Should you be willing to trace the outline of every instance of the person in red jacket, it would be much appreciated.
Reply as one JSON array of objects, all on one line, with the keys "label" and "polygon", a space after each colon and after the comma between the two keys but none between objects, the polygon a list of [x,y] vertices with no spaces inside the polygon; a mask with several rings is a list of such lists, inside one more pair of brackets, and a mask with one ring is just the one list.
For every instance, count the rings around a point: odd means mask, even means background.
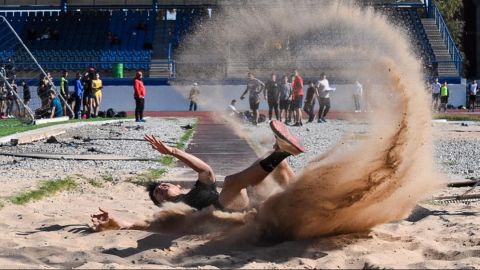
[{"label": "person in red jacket", "polygon": [[135,104],[136,102],[135,114],[136,122],[145,122],[147,121],[143,119],[144,105],[146,92],[145,87],[142,80],[143,76],[142,72],[141,71],[137,71],[133,86],[134,86],[134,94]]},{"label": "person in red jacket", "polygon": [[292,104],[290,104],[294,106],[295,119],[295,123],[294,126],[301,126],[303,125],[302,120],[302,111],[301,111],[303,100],[304,93],[303,90],[303,79],[300,75],[297,69],[294,72],[294,78],[292,82]]}]

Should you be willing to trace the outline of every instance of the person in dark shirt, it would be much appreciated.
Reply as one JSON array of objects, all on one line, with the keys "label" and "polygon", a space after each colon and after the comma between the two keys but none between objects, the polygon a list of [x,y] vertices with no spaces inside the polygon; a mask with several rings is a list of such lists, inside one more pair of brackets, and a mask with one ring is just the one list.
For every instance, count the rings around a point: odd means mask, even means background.
[{"label": "person in dark shirt", "polygon": [[264,90],[265,84],[257,78],[256,79],[252,73],[248,72],[247,77],[248,77],[247,82],[246,89],[242,95],[241,95],[240,99],[243,100],[246,94],[249,93],[249,100],[250,110],[252,110],[253,116],[253,121],[252,121],[254,125],[257,125],[259,117],[258,108],[259,110],[260,100],[260,95]]},{"label": "person in dark shirt", "polygon": [[267,81],[265,85],[265,88],[269,110],[268,109],[269,115],[269,120],[272,120],[272,111],[276,112],[275,113],[276,120],[280,120],[279,109],[280,88],[280,84],[276,81],[276,75],[272,73],[271,76],[271,80]]},{"label": "person in dark shirt", "polygon": [[[192,189],[187,193],[182,193],[180,186],[169,183],[153,183],[147,187],[150,197],[154,204],[161,205],[165,202],[182,202],[195,209],[200,210],[207,207],[212,206],[218,209],[233,210],[243,210],[249,206],[249,200],[246,187],[258,185],[277,167],[276,175],[283,179],[275,179],[279,182],[287,184],[294,174],[285,159],[292,155],[297,155],[305,151],[300,139],[289,132],[288,128],[281,121],[271,120],[270,126],[276,137],[275,149],[268,156],[255,162],[247,168],[235,174],[225,177],[223,188],[219,194],[216,188],[216,177],[211,167],[203,161],[196,157],[179,149],[170,147],[159,141],[153,136],[146,135],[145,138],[153,148],[163,154],[174,156],[198,173],[198,179]],[[155,224],[144,221],[137,223],[127,223],[109,215],[108,211],[100,208],[101,214],[91,215],[95,231],[101,231],[111,229],[136,229],[151,230],[150,225],[155,226]]]},{"label": "person in dark shirt", "polygon": [[22,81],[23,93],[23,98],[25,106],[27,106],[29,103],[31,99],[31,93],[28,84],[24,81]]},{"label": "person in dark shirt", "polygon": [[306,97],[304,103],[304,110],[308,115],[309,117],[307,122],[309,123],[313,122],[315,114],[314,109],[315,105],[315,101],[318,95],[317,92],[314,82],[310,81],[309,83],[309,87],[307,91]]}]

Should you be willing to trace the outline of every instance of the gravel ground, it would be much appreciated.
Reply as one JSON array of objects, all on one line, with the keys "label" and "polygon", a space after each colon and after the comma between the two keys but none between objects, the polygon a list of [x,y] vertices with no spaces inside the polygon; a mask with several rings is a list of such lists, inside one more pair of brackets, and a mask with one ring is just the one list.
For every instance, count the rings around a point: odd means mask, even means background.
[{"label": "gravel ground", "polygon": [[[138,140],[94,140],[98,138],[115,138],[142,139],[144,134],[153,134],[168,143],[175,144],[184,132],[180,126],[192,124],[197,120],[193,118],[152,118],[145,123],[140,124],[130,121],[111,123],[99,125],[85,126],[78,128],[71,128],[64,134],[55,137],[59,143],[49,143],[45,140],[17,146],[0,146],[0,151],[9,152],[34,153],[77,154],[91,154],[104,153],[143,158],[159,158],[159,154],[144,141]],[[83,161],[40,159],[0,156],[0,167],[1,172],[0,181],[44,179],[56,179],[75,174],[80,174],[88,177],[93,176],[107,176],[115,179],[126,175],[139,173],[152,168],[163,168],[159,162],[141,161]]]},{"label": "gravel ground", "polygon": [[[152,118],[147,123],[123,122],[69,129],[65,134],[57,136],[58,143],[46,143],[45,140],[33,143],[17,146],[0,146],[0,151],[76,154],[87,154],[104,153],[143,158],[158,158],[159,154],[148,146],[144,141],[136,140],[95,140],[101,138],[118,138],[141,139],[145,133],[153,134],[165,141],[172,144],[176,143],[183,132],[180,126],[195,123],[195,118]],[[141,161],[79,161],[36,159],[0,156],[0,181],[31,180],[62,178],[69,175],[80,174],[88,177],[93,176],[108,176],[114,179],[119,179],[140,173],[152,168],[163,168],[159,162]],[[368,125],[338,120],[333,120],[326,123],[320,124],[314,123],[306,124],[302,127],[290,127],[293,131],[304,139],[304,143],[308,151],[303,155],[289,158],[289,162],[295,171],[299,171],[309,159],[324,152],[336,143],[347,133],[352,133],[357,136],[361,136],[367,132]],[[440,169],[454,179],[463,179],[471,177],[477,177],[480,170],[480,139],[473,138],[451,139],[435,141],[435,157]],[[258,126],[247,125],[243,128],[252,135],[261,134],[273,139],[268,124],[263,123]],[[270,142],[264,141],[262,145],[266,148],[271,146]]]},{"label": "gravel ground", "polygon": [[457,139],[453,140],[451,139],[446,140],[442,139],[435,141],[435,154],[438,167],[451,178],[456,178],[460,179],[467,178],[480,178],[480,139]]},{"label": "gravel ground", "polygon": [[[451,136],[447,139],[436,139],[434,142],[434,158],[439,170],[448,175],[450,180],[463,180],[469,178],[480,178],[480,138],[457,138]],[[296,157],[290,157],[289,162],[295,171],[299,171],[307,161],[319,154],[324,152],[334,145],[347,133],[352,133],[357,136],[361,136],[367,133],[368,129],[367,124],[349,122],[341,120],[332,120],[323,124],[312,123],[305,124],[303,127],[289,127],[293,132],[303,138],[304,144],[308,151],[305,153]],[[260,130],[264,134],[270,132],[268,124],[262,123],[257,126],[248,125],[247,129],[253,134],[256,130]],[[450,124],[450,129],[455,129],[461,124]],[[435,129],[442,129],[447,126],[443,125]]]}]

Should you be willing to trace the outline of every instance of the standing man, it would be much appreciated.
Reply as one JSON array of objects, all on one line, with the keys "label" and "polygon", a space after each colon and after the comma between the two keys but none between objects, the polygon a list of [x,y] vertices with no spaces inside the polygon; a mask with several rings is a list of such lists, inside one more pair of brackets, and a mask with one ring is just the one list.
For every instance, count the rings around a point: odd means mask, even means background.
[{"label": "standing man", "polygon": [[443,110],[443,112],[445,112],[447,111],[447,107],[449,95],[449,91],[446,80],[442,86],[441,85],[440,92],[440,107],[439,112],[442,108]]},{"label": "standing man", "polygon": [[361,112],[361,102],[363,94],[363,86],[359,83],[361,82],[356,81],[355,86],[354,94],[353,95],[355,108],[355,112]]},{"label": "standing man", "polygon": [[143,119],[144,106],[145,101],[144,101],[146,93],[145,87],[142,80],[143,79],[143,75],[141,71],[137,71],[136,76],[134,80],[133,86],[134,88],[134,97],[136,105],[135,112],[135,116],[136,122],[147,122],[145,121],[147,120]]},{"label": "standing man", "polygon": [[282,112],[284,112],[285,119],[284,120],[286,125],[287,123],[288,114],[290,99],[291,101],[292,88],[287,75],[283,75],[283,81],[280,87],[280,93],[279,97],[280,101],[280,120],[279,118],[280,122],[282,118]]},{"label": "standing man", "polygon": [[440,89],[442,85],[439,83],[438,78],[435,78],[435,81],[433,82],[431,86],[432,100],[432,107],[434,111],[440,110],[439,109],[440,90]]},{"label": "standing man", "polygon": [[317,82],[317,86],[319,99],[319,107],[318,118],[317,122],[319,123],[326,122],[325,118],[329,111],[330,107],[330,92],[332,92],[336,90],[335,88],[330,87],[330,86],[325,73],[321,73],[321,78],[322,79]]},{"label": "standing man", "polygon": [[478,87],[477,82],[475,79],[470,86],[469,93],[469,105],[471,112],[474,112],[476,104],[476,98]]},{"label": "standing man", "polygon": [[280,120],[279,113],[279,109],[280,87],[278,83],[276,81],[276,76],[273,72],[271,75],[271,79],[270,80],[266,82],[265,86],[266,96],[268,104],[269,109],[268,114],[269,112],[269,120],[272,120],[272,112],[274,109],[276,120]]},{"label": "standing man", "polygon": [[63,105],[63,112],[65,113],[67,112],[66,107],[66,102],[68,99],[69,91],[68,84],[68,80],[65,78],[68,76],[68,72],[66,70],[62,70],[62,75],[60,79],[60,95],[62,96],[63,100],[61,100],[61,101]]},{"label": "standing man", "polygon": [[200,91],[196,82],[194,82],[189,94],[190,105],[189,106],[189,111],[197,111],[197,104],[199,99]]},{"label": "standing man", "polygon": [[83,87],[82,76],[80,72],[77,72],[76,77],[74,84],[73,102],[74,104],[74,117],[75,119],[79,119],[81,112],[81,105],[83,97],[83,92],[84,88]]},{"label": "standing man", "polygon": [[309,87],[308,87],[304,105],[304,111],[307,112],[309,117],[307,123],[309,123],[313,122],[315,114],[314,111],[315,104],[315,100],[317,97],[317,90],[313,81],[309,81]]},{"label": "standing man", "polygon": [[303,90],[303,79],[300,75],[298,71],[299,70],[294,70],[294,77],[292,81],[292,101],[294,108],[294,114],[295,122],[294,126],[301,126],[303,125],[302,120],[302,106],[304,93]]},{"label": "standing man", "polygon": [[258,112],[260,100],[260,95],[264,89],[265,85],[263,82],[254,77],[254,75],[250,72],[248,72],[247,77],[248,77],[246,90],[244,92],[239,99],[243,100],[244,99],[247,92],[249,92],[249,101],[250,109],[252,110],[253,114],[253,125],[257,125],[259,116]]}]

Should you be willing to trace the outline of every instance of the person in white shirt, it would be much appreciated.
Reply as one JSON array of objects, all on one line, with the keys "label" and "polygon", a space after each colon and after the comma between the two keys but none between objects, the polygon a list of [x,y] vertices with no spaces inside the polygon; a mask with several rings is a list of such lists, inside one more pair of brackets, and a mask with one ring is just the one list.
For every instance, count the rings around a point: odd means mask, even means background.
[{"label": "person in white shirt", "polygon": [[476,104],[476,97],[478,89],[477,81],[475,80],[470,84],[469,91],[469,108],[471,112],[474,112]]},{"label": "person in white shirt", "polygon": [[236,103],[236,99],[233,99],[230,104],[226,107],[227,113],[228,115],[233,117],[234,116],[239,116],[240,114],[240,112],[236,109],[235,105]]},{"label": "person in white shirt", "polygon": [[439,106],[440,92],[441,85],[439,82],[438,78],[435,78],[435,80],[432,84],[431,86],[432,100],[432,107],[435,111],[438,110]]},{"label": "person in white shirt", "polygon": [[355,112],[361,112],[361,101],[363,94],[363,86],[359,83],[361,82],[356,81],[355,86],[355,90],[353,95],[355,108]]},{"label": "person in white shirt", "polygon": [[326,73],[322,73],[321,75],[321,79],[317,83],[318,95],[319,105],[318,118],[317,122],[319,123],[326,122],[325,118],[330,108],[330,92],[332,92],[336,90],[336,88],[330,87],[329,83],[325,74]]}]

